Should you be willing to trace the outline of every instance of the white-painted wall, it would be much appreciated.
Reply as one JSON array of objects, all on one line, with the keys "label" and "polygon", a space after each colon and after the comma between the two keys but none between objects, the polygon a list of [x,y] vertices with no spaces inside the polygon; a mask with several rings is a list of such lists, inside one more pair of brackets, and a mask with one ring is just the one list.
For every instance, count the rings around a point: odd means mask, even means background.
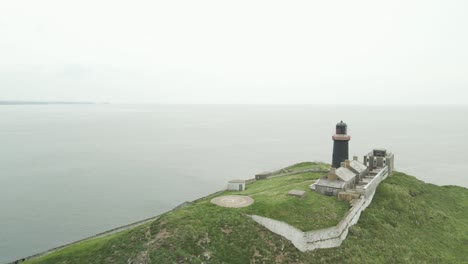
[{"label": "white-painted wall", "polygon": [[237,191],[241,191],[245,190],[245,182],[241,183],[235,182],[233,183],[229,182],[227,188],[229,190]]}]

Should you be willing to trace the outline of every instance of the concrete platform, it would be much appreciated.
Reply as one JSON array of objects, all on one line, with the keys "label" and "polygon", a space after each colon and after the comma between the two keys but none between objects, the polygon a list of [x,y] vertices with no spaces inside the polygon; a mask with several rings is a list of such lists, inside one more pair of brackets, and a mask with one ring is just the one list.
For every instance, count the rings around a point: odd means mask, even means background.
[{"label": "concrete platform", "polygon": [[255,201],[250,197],[246,196],[234,195],[226,195],[228,196],[224,196],[213,198],[210,202],[220,206],[225,207],[235,208],[246,207],[252,204]]},{"label": "concrete platform", "polygon": [[288,192],[288,195],[293,196],[299,197],[301,198],[305,197],[305,191],[299,190],[292,190]]}]

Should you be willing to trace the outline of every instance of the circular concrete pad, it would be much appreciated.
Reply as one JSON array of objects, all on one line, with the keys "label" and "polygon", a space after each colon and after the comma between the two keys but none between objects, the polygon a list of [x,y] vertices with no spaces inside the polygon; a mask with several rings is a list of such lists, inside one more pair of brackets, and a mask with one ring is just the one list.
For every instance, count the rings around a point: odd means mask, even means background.
[{"label": "circular concrete pad", "polygon": [[237,208],[242,207],[246,207],[252,204],[255,201],[250,197],[246,196],[234,195],[226,195],[228,196],[223,196],[214,198],[210,201],[213,203],[220,206],[225,207]]}]

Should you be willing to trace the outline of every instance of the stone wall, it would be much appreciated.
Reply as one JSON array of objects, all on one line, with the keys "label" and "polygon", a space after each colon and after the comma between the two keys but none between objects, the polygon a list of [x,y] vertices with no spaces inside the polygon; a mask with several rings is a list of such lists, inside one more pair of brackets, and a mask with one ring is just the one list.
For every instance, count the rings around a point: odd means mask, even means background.
[{"label": "stone wall", "polygon": [[246,180],[246,184],[249,184],[254,182],[257,180],[254,178],[250,179],[248,179]]},{"label": "stone wall", "polygon": [[369,196],[374,193],[377,187],[380,183],[381,181],[385,180],[389,173],[388,172],[388,167],[384,167],[370,182],[363,187],[365,196]]},{"label": "stone wall", "polygon": [[315,184],[316,192],[317,192],[323,195],[336,196],[338,196],[338,193],[343,191],[343,188],[335,188],[330,186],[316,185]]},{"label": "stone wall", "polygon": [[255,179],[259,180],[264,179],[279,177],[287,176],[297,174],[305,173],[309,172],[322,173],[328,173],[328,170],[326,170],[319,168],[312,168],[310,169],[300,170],[296,171],[292,171],[288,172],[284,169],[278,171],[270,172],[266,172],[259,174],[258,173],[255,177]]},{"label": "stone wall", "polygon": [[372,201],[376,189],[380,182],[388,176],[388,170],[384,167],[364,188],[365,192],[362,198],[352,200],[350,209],[336,226],[312,231],[304,232],[284,222],[268,218],[255,215],[250,216],[253,220],[265,227],[271,231],[288,239],[293,243],[296,248],[303,252],[313,250],[317,248],[324,248],[339,247],[348,234],[349,227],[357,223],[362,212]]}]

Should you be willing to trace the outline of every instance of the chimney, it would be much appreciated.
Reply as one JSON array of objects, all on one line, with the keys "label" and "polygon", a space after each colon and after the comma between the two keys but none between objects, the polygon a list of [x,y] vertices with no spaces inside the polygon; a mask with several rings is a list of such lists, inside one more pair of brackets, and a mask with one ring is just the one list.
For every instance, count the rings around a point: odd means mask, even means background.
[{"label": "chimney", "polygon": [[350,167],[350,160],[345,160],[345,167],[348,168]]},{"label": "chimney", "polygon": [[328,177],[327,175],[328,180],[337,180],[336,172],[336,168],[334,168],[332,167],[329,172]]}]

